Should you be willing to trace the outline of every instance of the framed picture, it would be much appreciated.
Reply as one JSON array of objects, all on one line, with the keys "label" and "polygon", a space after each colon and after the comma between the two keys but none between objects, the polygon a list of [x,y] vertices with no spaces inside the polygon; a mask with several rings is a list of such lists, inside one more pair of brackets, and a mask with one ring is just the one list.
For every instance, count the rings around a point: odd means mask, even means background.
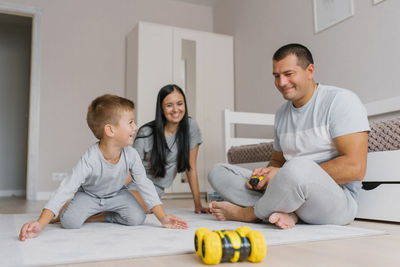
[{"label": "framed picture", "polygon": [[[314,22],[315,34],[330,27],[354,15],[354,9],[353,0],[313,0],[314,14]],[[372,0],[375,1],[383,1],[381,0]]]}]

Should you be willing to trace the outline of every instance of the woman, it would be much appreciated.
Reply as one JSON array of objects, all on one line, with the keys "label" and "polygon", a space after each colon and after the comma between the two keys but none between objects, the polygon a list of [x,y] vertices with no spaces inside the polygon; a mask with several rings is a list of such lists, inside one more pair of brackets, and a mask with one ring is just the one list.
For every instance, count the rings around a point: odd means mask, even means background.
[{"label": "woman", "polygon": [[[138,132],[133,146],[138,152],[141,158],[147,174],[148,178],[152,180],[160,197],[164,194],[164,189],[170,186],[176,176],[177,172],[186,172],[193,197],[195,209],[195,213],[209,213],[208,208],[203,208],[200,199],[197,169],[196,164],[199,146],[202,142],[201,132],[196,122],[188,115],[185,95],[182,90],[176,85],[167,85],[160,89],[157,99],[155,120],[148,123],[141,127]],[[137,193],[135,183],[130,183],[129,188],[131,192],[145,208],[144,204],[138,192]]]}]

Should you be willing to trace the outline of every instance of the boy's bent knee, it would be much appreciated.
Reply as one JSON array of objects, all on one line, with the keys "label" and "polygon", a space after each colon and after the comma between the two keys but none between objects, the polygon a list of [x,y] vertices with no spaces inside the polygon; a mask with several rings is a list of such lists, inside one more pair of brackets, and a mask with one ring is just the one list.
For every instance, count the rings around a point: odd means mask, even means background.
[{"label": "boy's bent knee", "polygon": [[66,229],[78,229],[82,227],[83,223],[76,219],[65,216],[61,216],[60,219],[61,226]]},{"label": "boy's bent knee", "polygon": [[146,216],[143,212],[143,214],[136,214],[136,215],[131,217],[126,220],[126,225],[131,226],[135,226],[142,225],[144,223]]}]

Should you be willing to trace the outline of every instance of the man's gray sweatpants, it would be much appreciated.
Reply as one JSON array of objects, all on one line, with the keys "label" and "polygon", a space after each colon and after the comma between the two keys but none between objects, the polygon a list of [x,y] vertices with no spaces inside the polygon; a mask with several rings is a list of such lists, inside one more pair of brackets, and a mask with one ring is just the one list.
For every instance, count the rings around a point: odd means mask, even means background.
[{"label": "man's gray sweatpants", "polygon": [[247,188],[245,184],[246,180],[250,178],[252,171],[238,166],[227,164],[218,164],[213,167],[209,174],[209,181],[211,185],[224,199],[237,205],[246,207],[250,206],[254,206],[255,215],[259,218],[266,221],[273,212],[282,212],[289,213],[294,212],[304,222],[312,224],[329,224],[344,225],[349,223],[354,220],[357,210],[357,203],[352,196],[350,192],[346,187],[338,185],[318,164],[311,160],[299,158],[294,158],[283,165],[276,175],[269,183],[265,192],[261,193]]},{"label": "man's gray sweatpants", "polygon": [[127,188],[122,188],[115,196],[108,198],[99,198],[92,196],[85,192],[81,191],[76,192],[76,193],[68,206],[63,211],[60,217],[61,224],[64,228],[71,229],[76,229],[80,228],[87,218],[100,212],[106,211],[105,222],[122,224],[131,226],[143,224],[145,219],[145,212],[137,201],[135,197],[131,195]]}]

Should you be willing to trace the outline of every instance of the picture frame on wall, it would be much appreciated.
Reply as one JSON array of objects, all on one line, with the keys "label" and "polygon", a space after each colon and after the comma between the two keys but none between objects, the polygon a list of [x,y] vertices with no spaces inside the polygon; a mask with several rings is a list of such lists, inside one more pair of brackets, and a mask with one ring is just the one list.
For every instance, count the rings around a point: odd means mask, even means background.
[{"label": "picture frame on wall", "polygon": [[[314,16],[314,27],[315,33],[320,32],[328,28],[353,16],[354,14],[354,5],[353,0],[313,0]],[[378,1],[380,0],[373,0]]]}]

